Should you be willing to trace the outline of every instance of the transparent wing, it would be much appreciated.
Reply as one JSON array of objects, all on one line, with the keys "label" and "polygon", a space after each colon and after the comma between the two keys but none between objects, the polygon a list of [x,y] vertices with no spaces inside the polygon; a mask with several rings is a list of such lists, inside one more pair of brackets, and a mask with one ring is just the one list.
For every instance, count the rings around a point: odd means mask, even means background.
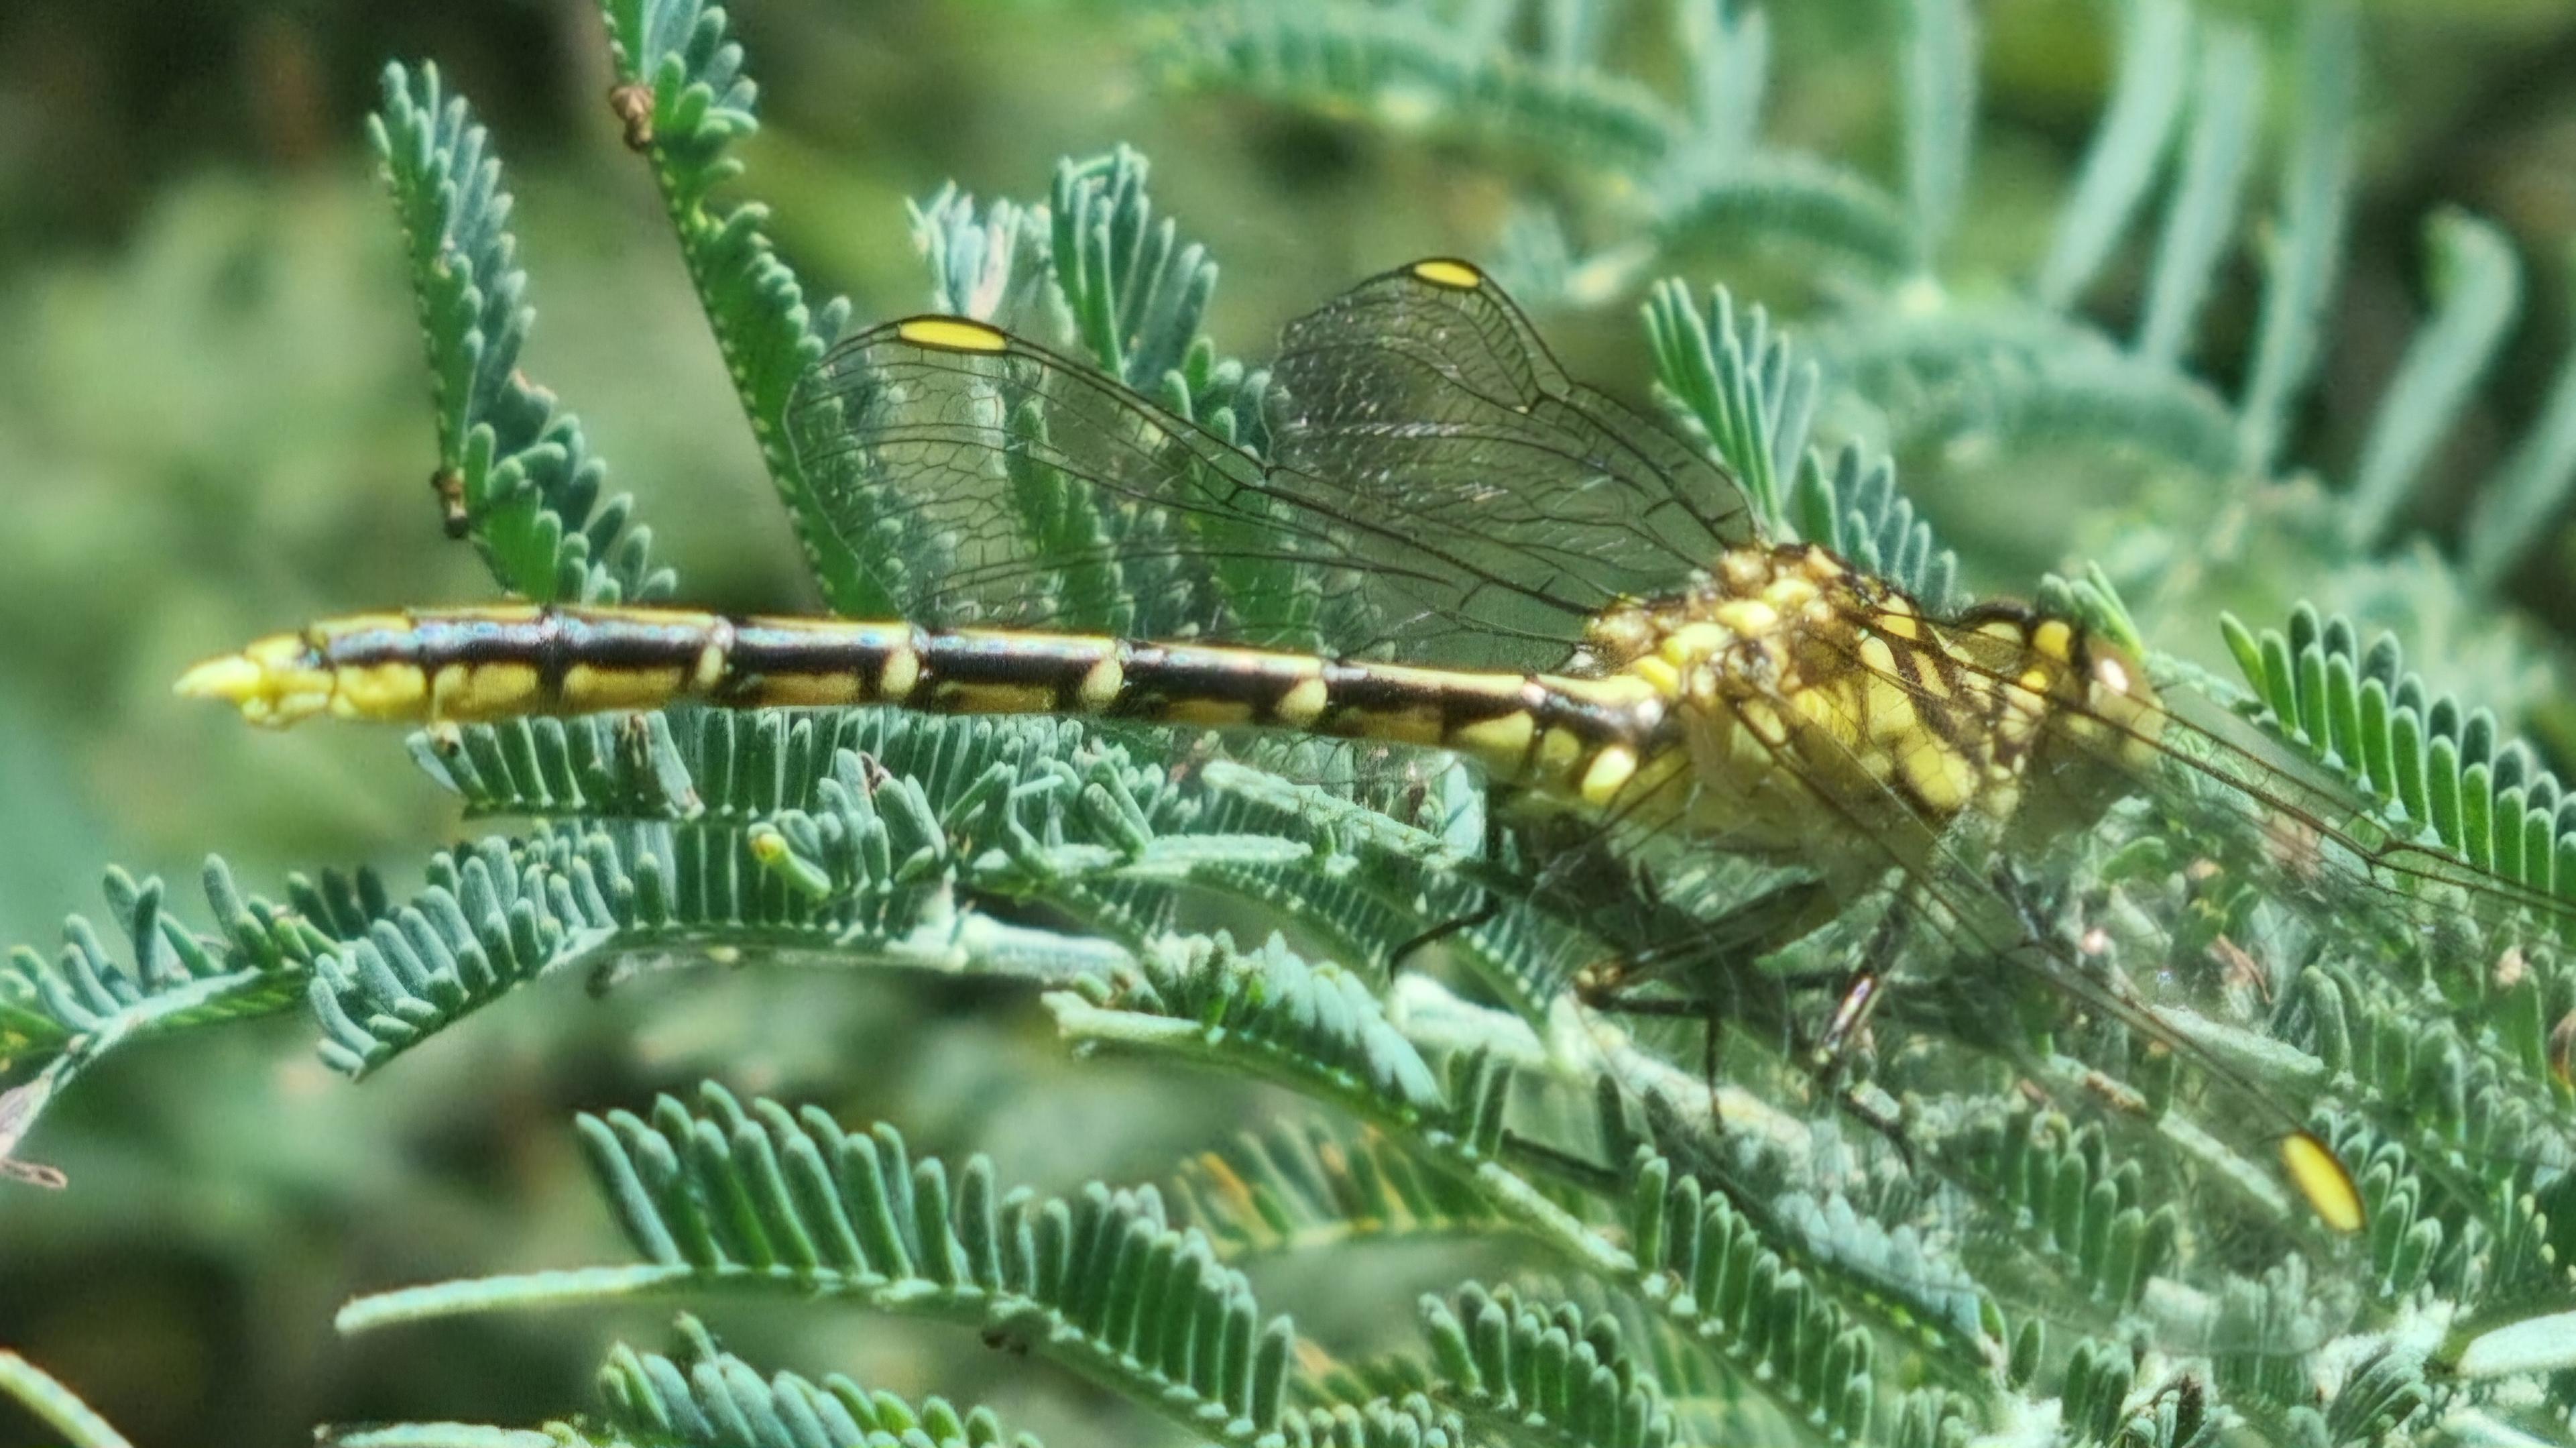
[{"label": "transparent wing", "polygon": [[[1288,414],[1276,437],[1281,463],[1309,476],[1334,479],[1360,492],[1399,499],[1402,512],[1455,534],[1468,557],[1502,543],[1487,564],[1544,593],[1608,601],[1663,592],[1726,549],[1753,540],[1748,511],[1734,480],[1655,421],[1568,377],[1515,304],[1462,262],[1427,262],[1374,277],[1286,328],[1274,375],[1287,391]],[[1434,275],[1473,284],[1440,284]]]},{"label": "transparent wing", "polygon": [[[2564,977],[2549,964],[2576,933],[2576,901],[2504,879],[2433,844],[2400,837],[2357,792],[2206,698],[2175,688],[2150,721],[2119,721],[2072,702],[2060,704],[2025,807],[2039,814],[2093,811],[2106,794],[2132,802],[2104,827],[2122,853],[2110,884],[2173,920],[2174,955],[2155,978],[2190,1005],[2227,991],[2273,999],[2293,996],[2312,967],[2325,967],[2415,1019],[2429,996],[2442,999],[2434,1037],[2417,1028],[2407,1045],[2422,1060],[2442,1059],[2456,1105],[2430,1111],[2400,1100],[2381,1127],[2432,1157],[2466,1149],[2462,1161],[2561,1172],[2576,1158],[2576,1122],[2564,1109],[2575,1093],[2552,1056],[2546,1032],[2567,1013]],[[2356,1028],[2364,1000],[2338,999],[2333,1031]],[[2004,671],[1993,661],[1969,664],[1995,678]],[[2463,1181],[2464,1195],[2481,1198],[2489,1189]]]},{"label": "transparent wing", "polygon": [[[1778,775],[1804,791],[1819,831],[1856,853],[1844,880],[1872,876],[1826,924],[1762,959],[1777,939],[1741,937],[1742,952],[1710,948],[1778,895],[1692,901],[1680,930],[1663,920],[1620,965],[1630,976],[1608,1008],[1598,1055],[1633,1096],[1665,1104],[1654,1134],[1664,1150],[1710,1180],[1723,1180],[1763,1149],[1803,1139],[1820,1169],[1844,1161],[1853,1192],[1890,1179],[1866,1167],[1878,1126],[1903,1145],[1894,1174],[1920,1202],[1924,1223],[1948,1223],[1980,1254],[2006,1253],[2020,1270],[2062,1271],[2043,1231],[2020,1242],[1983,1205],[2018,1193],[1984,1178],[2016,1158],[2015,1139],[2095,1141],[2119,1167],[2119,1189],[2144,1206],[2214,1189],[2241,1209],[2209,1213],[2243,1241],[2159,1259],[2155,1275],[2215,1292],[2252,1264],[2302,1257],[2320,1244],[2311,1209],[2349,1188],[2327,1157],[2325,1183],[2305,1206],[2282,1185],[2293,1143],[2309,1143],[2291,1100],[2172,1020],[2127,978],[2138,959],[2100,945],[2079,914],[2057,899],[2030,913],[1996,866],[1995,842],[1936,832],[1915,815],[1883,809],[1880,795],[1832,783],[1861,776],[1841,722],[1816,719],[1777,748]],[[1872,971],[1877,994],[1871,1086],[1842,1096],[1846,1114],[1833,1123],[1813,1054],[1841,1029],[1842,989]],[[2234,1351],[2311,1348],[2349,1327],[2358,1299],[2321,1290],[2302,1298],[2297,1330],[2194,1329]],[[1639,879],[1689,867],[1693,843],[1684,831],[1653,827],[1607,845],[1628,855]],[[1730,1109],[1700,1095],[1699,1032],[1713,1022],[1724,1028],[1726,1083],[1751,1085],[1764,1110]],[[1845,1270],[1867,1270],[1869,1253],[1837,1232],[1807,1244]],[[2010,1292],[2016,1318],[2086,1298],[2061,1287]],[[2082,1330],[2109,1331],[2136,1303],[2111,1296]],[[1780,1057],[1746,1059],[1747,1038],[1787,1047]],[[1782,1136],[1771,1124],[1784,1106],[1808,1127]],[[1629,1039],[1655,1043],[1642,1058],[1618,1049]],[[1668,787],[1683,794],[1700,786],[1684,775]],[[1814,1189],[1835,1190],[1830,1171]]]},{"label": "transparent wing", "polygon": [[1460,263],[1425,263],[1377,278],[1290,327],[1270,392],[1275,459],[1267,464],[1077,363],[978,324],[942,318],[887,324],[835,348],[801,385],[790,411],[790,438],[832,526],[922,624],[1073,628],[1406,658],[1461,667],[1551,668],[1564,662],[1591,615],[1617,598],[1668,589],[1746,534],[1742,504],[1724,473],[1651,423],[1566,380],[1511,302]]},{"label": "transparent wing", "polygon": [[[1788,728],[1776,745],[1747,730],[1737,737],[1769,752],[1761,787],[1793,792],[1792,815],[1812,821],[1807,860],[1844,898],[1847,920],[1791,949],[1786,969],[1806,969],[1821,990],[1884,976],[1879,1020],[1904,1019],[1910,1041],[1967,1044],[1975,1057],[2002,1061],[2069,1110],[2138,1128],[2151,1119],[2165,1142],[2154,1159],[2216,1167],[2275,1202],[2284,1173],[2329,1219],[2348,1219],[2350,1185],[2323,1146],[2305,1135],[2296,1090],[2263,1067],[2263,1015],[2176,1014],[2174,996],[2135,983],[2162,970],[2164,958],[2143,959],[2107,933],[2092,931],[2071,901],[2037,894],[2074,876],[2068,861],[2044,858],[2014,826],[2029,824],[2063,850],[2094,844],[2105,801],[2024,798],[2004,819],[1971,808],[1945,824],[1883,782],[1913,774],[1891,753],[1919,749],[1945,756],[1998,727],[1983,711],[2000,703],[2032,655],[2012,640],[1962,637],[1951,655],[1929,641],[1905,646],[1925,656],[1920,667],[1879,670],[1873,688],[1899,687],[1911,693],[1919,738],[1873,739],[1857,691],[1840,686],[1870,668],[1858,643],[1880,619],[1856,616],[1850,630],[1820,627],[1805,636],[1804,683],[1767,701]],[[2148,1109],[2169,1060],[2186,1064],[2191,1107],[2167,1118]],[[1975,1080],[1948,1056],[1914,1051],[1918,1090],[1940,1079]],[[2099,1035],[2111,1054],[2044,1044],[2048,1033]],[[1692,822],[1667,849],[1724,847]],[[1830,1000],[1810,1017],[1810,1040],[1839,1031]],[[1745,992],[1725,980],[1676,980],[1683,993]],[[1671,807],[1653,812],[1691,822],[1709,810]],[[1990,677],[1964,688],[1948,664]],[[2056,1002],[2047,1018],[2030,1017],[2036,1001]],[[1696,775],[1682,775],[1676,787],[1700,788]]]}]

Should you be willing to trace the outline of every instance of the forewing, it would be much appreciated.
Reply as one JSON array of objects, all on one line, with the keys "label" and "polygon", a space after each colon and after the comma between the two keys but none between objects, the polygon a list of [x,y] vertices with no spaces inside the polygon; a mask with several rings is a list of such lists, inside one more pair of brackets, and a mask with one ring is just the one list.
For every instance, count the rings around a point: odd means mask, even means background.
[{"label": "forewing", "polygon": [[[1382,538],[1299,505],[1245,453],[1137,398],[1105,376],[1004,333],[956,319],[915,319],[874,328],[833,349],[801,383],[790,410],[790,437],[824,518],[914,621],[929,626],[1047,627],[1165,638],[1208,636],[1281,647],[1306,647],[1364,626],[1370,594],[1350,570],[1401,571]],[[1386,578],[1374,591],[1438,586],[1441,579]]]},{"label": "forewing", "polygon": [[[2564,980],[2548,964],[2576,929],[2576,901],[2503,878],[2426,839],[2403,838],[2362,794],[2203,696],[2178,688],[2165,691],[2162,712],[2141,726],[2063,703],[2051,738],[2061,757],[2034,783],[2056,793],[2097,799],[2105,790],[2134,800],[2124,894],[2151,902],[2175,921],[2176,959],[2162,977],[2173,982],[2236,980],[2272,996],[2337,978],[2365,998],[2335,998],[2329,1032],[2352,1031],[2374,1016],[2429,1020],[2404,1044],[2415,1060],[2442,1060],[2451,1106],[2419,1111],[2402,1086],[2382,1124],[2402,1141],[2440,1140],[2444,1152],[2463,1147],[2449,1133],[2467,1131],[2478,1139],[2463,1155],[2491,1165],[2544,1167],[2576,1159],[2576,1128],[2564,1110],[2571,1093],[2548,1032],[2566,1013]],[[2365,1103],[2391,1091],[2387,1077],[2364,1084]]]},{"label": "forewing", "polygon": [[1382,274],[1287,327],[1274,373],[1287,395],[1287,415],[1275,426],[1280,461],[1454,536],[1462,557],[1482,560],[1525,586],[1596,609],[1616,599],[1660,594],[1728,548],[1751,541],[1753,529],[1739,488],[1720,468],[1657,423],[1567,376],[1522,313],[1491,281],[1461,262],[1432,261]]},{"label": "forewing", "polygon": [[1746,533],[1741,502],[1726,475],[1657,425],[1568,382],[1517,310],[1491,284],[1441,285],[1425,278],[1440,263],[1388,273],[1290,326],[1272,390],[1274,460],[1266,463],[1065,357],[962,319],[916,319],[875,328],[834,349],[803,383],[790,409],[790,438],[826,519],[914,620],[928,625],[1043,626],[1375,655],[1462,667],[1552,668],[1564,664],[1594,612],[1620,598],[1668,590]]},{"label": "forewing", "polygon": [[[1998,640],[1951,656],[1990,687],[1981,699],[1932,662],[1875,676],[1880,685],[1912,691],[1921,739],[1871,739],[1868,720],[1843,711],[1841,692],[1811,685],[1801,698],[1771,701],[1790,726],[1786,740],[1771,750],[1775,769],[1804,788],[1813,808],[1820,851],[1839,852],[1843,878],[1888,880],[1888,908],[1897,921],[1882,968],[1902,966],[1883,1009],[2012,1061],[2068,1108],[2110,1107],[2110,1118],[2144,1118],[2149,1104],[2133,1083],[2147,1057],[2092,1058],[2084,1071],[2023,1035],[2031,999],[2059,1001],[2061,1027],[2112,1031],[2109,1041],[2162,1048],[2194,1077],[2186,1119],[2158,1122],[2169,1147],[2207,1143],[2199,1158],[2267,1196],[2287,1174],[2319,1214],[2350,1220],[2350,1180],[2304,1132],[2292,1090],[2268,1071],[2260,1048],[2234,1049],[2263,1035],[2266,1019],[2227,1019],[2137,982],[2160,974],[2166,961],[2132,954],[2114,933],[2092,929],[2076,899],[2040,897],[2031,866],[2054,871],[2064,860],[2039,861],[2025,836],[1972,808],[1943,827],[1917,809],[1893,808],[1894,793],[1876,778],[1904,772],[1873,756],[1904,749],[1946,750],[1993,727],[1986,708],[2022,671],[2008,666],[2009,646]],[[1816,646],[1835,654],[1826,671],[1870,669],[1858,641],[1882,619],[1856,617],[1850,641],[1820,629]],[[1878,632],[1896,647],[1932,651],[1932,642],[1907,643],[1903,625]],[[2086,800],[2087,815],[2067,817],[2087,828],[2100,822],[2100,801]],[[2056,844],[2085,843],[2084,829],[2060,830]],[[2045,996],[2009,988],[2015,981],[2039,983]],[[1943,720],[1964,709],[1976,718]]]}]

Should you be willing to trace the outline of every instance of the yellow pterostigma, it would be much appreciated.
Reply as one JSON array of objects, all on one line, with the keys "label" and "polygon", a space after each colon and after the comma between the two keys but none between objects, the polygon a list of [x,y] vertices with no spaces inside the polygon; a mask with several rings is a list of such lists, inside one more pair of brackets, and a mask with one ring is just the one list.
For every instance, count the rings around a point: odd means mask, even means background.
[{"label": "yellow pterostigma", "polygon": [[2074,621],[1995,604],[1932,618],[1901,590],[1816,546],[1764,540],[1728,474],[1662,426],[1567,378],[1517,308],[1471,263],[1436,258],[1378,276],[1288,328],[1262,405],[1198,423],[1150,404],[1096,372],[974,319],[926,316],[879,326],[836,347],[804,383],[791,410],[791,443],[836,532],[877,569],[909,620],[732,617],[674,608],[495,606],[353,615],[267,638],[189,671],[179,691],[227,701],[264,726],[316,717],[456,723],[697,703],[735,708],[892,706],[937,713],[1038,713],[1299,733],[1444,749],[1469,758],[1520,808],[1601,821],[1687,849],[1799,861],[1838,903],[1888,887],[1923,916],[2075,991],[2085,1007],[2173,1050],[2244,1107],[2211,1113],[2223,1133],[2262,1143],[2317,1218],[2340,1232],[2361,1227],[2361,1195],[2337,1156],[2287,1109],[2119,984],[2022,931],[1966,839],[2082,828],[2158,769],[2175,722],[2135,658]]}]

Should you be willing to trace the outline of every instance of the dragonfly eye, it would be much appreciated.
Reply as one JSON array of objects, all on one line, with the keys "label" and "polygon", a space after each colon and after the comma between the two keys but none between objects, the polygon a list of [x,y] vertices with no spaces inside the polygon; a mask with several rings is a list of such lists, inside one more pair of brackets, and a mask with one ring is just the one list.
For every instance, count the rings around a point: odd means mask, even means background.
[{"label": "dragonfly eye", "polygon": [[2166,716],[2163,704],[2142,666],[2130,652],[2097,637],[2086,642],[2086,677],[2080,706],[2109,733],[2113,751],[2137,763],[2153,750],[2162,733]]},{"label": "dragonfly eye", "polygon": [[2137,681],[2133,668],[2129,662],[2114,651],[2105,649],[2096,659],[2094,667],[2094,684],[2096,689],[2120,696],[2131,696],[2136,691]]}]

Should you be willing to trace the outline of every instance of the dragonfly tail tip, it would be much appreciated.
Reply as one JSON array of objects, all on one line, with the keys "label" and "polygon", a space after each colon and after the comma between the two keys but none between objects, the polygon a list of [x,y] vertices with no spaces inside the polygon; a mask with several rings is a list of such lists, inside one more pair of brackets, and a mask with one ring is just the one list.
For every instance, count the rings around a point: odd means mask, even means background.
[{"label": "dragonfly tail tip", "polygon": [[188,669],[174,684],[174,693],[185,697],[215,699],[239,705],[257,693],[265,677],[265,672],[242,654],[228,654],[202,662]]},{"label": "dragonfly tail tip", "polygon": [[283,727],[328,708],[334,692],[328,673],[280,666],[277,660],[262,657],[263,650],[256,645],[250,649],[209,659],[186,670],[174,684],[174,692],[180,696],[215,700],[233,706],[250,722],[269,727]]}]

